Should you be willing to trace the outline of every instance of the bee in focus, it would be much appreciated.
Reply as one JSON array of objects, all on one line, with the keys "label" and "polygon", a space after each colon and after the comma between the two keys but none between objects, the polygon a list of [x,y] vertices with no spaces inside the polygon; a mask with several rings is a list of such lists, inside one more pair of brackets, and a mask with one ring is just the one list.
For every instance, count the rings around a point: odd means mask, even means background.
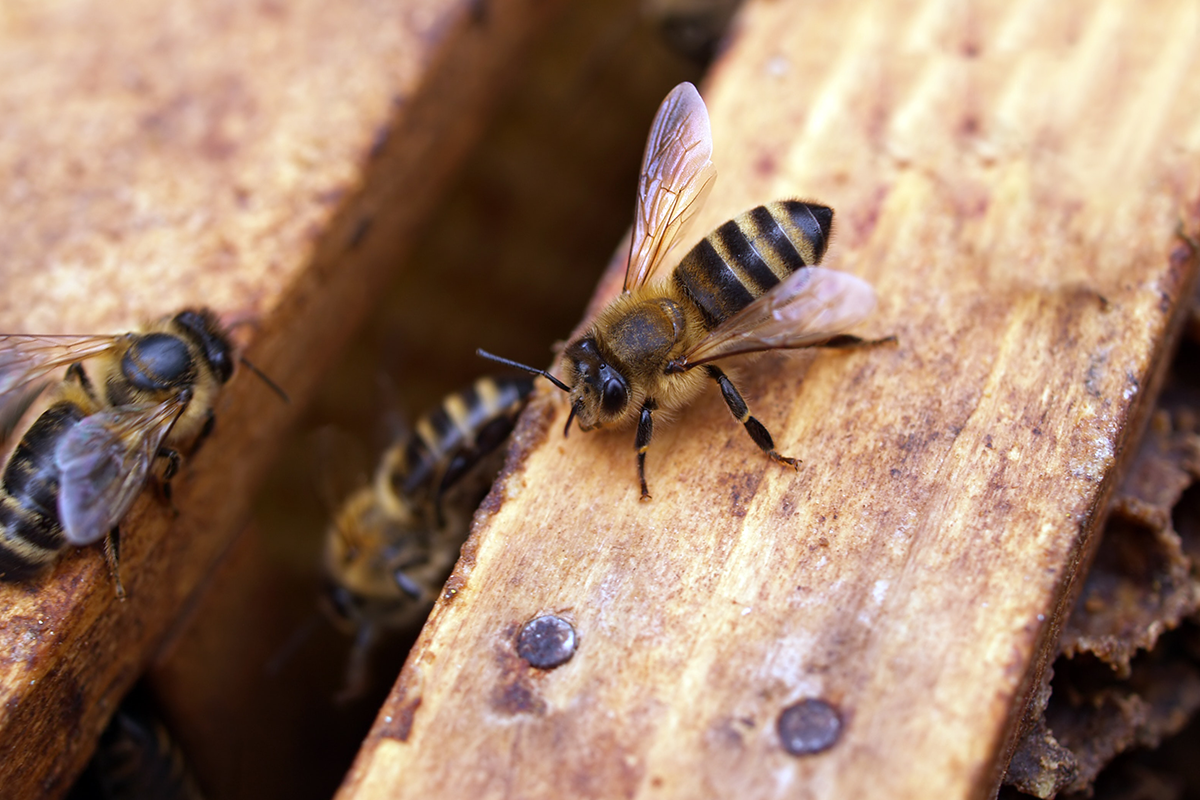
[{"label": "bee in focus", "polygon": [[[8,431],[36,396],[45,388],[49,374],[65,366],[67,375],[53,389],[52,402],[25,433],[6,464],[0,484],[0,580],[27,580],[46,570],[66,547],[88,545],[105,537],[105,552],[119,597],[125,596],[119,573],[118,524],[146,484],[155,460],[164,458],[163,487],[169,498],[169,480],[178,470],[181,447],[196,445],[211,428],[214,398],[233,372],[233,347],[214,313],[205,309],[188,309],[147,326],[143,332],[92,336],[0,335],[0,421]],[[82,367],[90,359],[95,382]]]},{"label": "bee in focus", "polygon": [[353,493],[340,509],[325,539],[324,562],[327,584],[325,607],[339,626],[356,636],[339,701],[359,696],[367,684],[367,658],[381,631],[413,629],[423,622],[455,564],[469,530],[471,515],[493,480],[498,465],[484,463],[508,436],[533,387],[531,378],[482,377],[467,389],[447,396],[438,408],[421,418],[410,435],[384,452],[371,484]]},{"label": "bee in focus", "polygon": [[655,412],[671,412],[691,402],[711,379],[718,385],[726,404],[757,446],[777,463],[798,469],[798,460],[779,454],[769,431],[749,410],[740,392],[715,362],[728,357],[756,352],[817,346],[848,347],[875,343],[841,333],[867,317],[877,303],[872,287],[855,276],[817,266],[825,254],[834,223],[831,207],[799,200],[776,201],[753,208],[716,228],[684,255],[672,272],[663,269],[673,245],[703,202],[715,178],[708,111],[694,86],[683,82],[670,93],[659,108],[650,131],[639,180],[631,249],[622,293],[601,311],[584,335],[568,343],[562,355],[562,381],[544,371],[478,351],[481,356],[546,377],[569,395],[571,408],[563,435],[576,419],[582,431],[637,422],[635,440],[641,499],[651,498],[645,476],[645,459],[652,437]]}]

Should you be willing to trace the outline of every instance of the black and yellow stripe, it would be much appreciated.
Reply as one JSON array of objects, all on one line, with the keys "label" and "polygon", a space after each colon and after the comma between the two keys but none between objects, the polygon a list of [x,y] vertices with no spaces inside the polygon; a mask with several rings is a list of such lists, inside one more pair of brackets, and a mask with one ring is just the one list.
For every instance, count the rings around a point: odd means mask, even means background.
[{"label": "black and yellow stripe", "polygon": [[676,269],[673,278],[677,285],[693,302],[703,317],[708,330],[714,329],[799,269],[819,263],[827,248],[833,223],[833,210],[827,206],[788,199],[756,207],[721,225],[695,246],[682,260]]},{"label": "black and yellow stripe", "polygon": [[3,490],[0,499],[0,580],[23,580],[33,576],[55,560],[59,551],[66,545],[57,505],[60,474],[54,455],[58,440],[87,414],[73,402],[59,402],[47,409],[34,423],[22,438],[5,468],[0,486]]},{"label": "black and yellow stripe", "polygon": [[446,397],[438,408],[422,417],[404,447],[404,457],[397,464],[397,470],[391,477],[392,489],[401,496],[412,497],[425,492],[436,498],[451,486],[482,458],[499,446],[511,432],[517,414],[532,391],[532,377],[487,377],[479,378],[471,387]]}]

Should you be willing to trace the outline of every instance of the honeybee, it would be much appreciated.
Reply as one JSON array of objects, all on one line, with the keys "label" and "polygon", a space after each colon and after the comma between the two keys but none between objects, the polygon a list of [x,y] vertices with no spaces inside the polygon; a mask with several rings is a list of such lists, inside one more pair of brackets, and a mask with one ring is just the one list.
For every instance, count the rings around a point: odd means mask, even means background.
[{"label": "honeybee", "polygon": [[409,630],[422,623],[452,569],[469,531],[471,515],[495,474],[482,463],[507,438],[532,389],[532,378],[482,377],[468,388],[446,397],[438,408],[420,419],[410,435],[384,452],[371,484],[358,490],[343,504],[325,538],[324,560],[327,588],[325,607],[338,625],[356,635],[340,701],[359,696],[366,685],[367,658],[382,629]]},{"label": "honeybee", "polygon": [[151,693],[141,683],[122,701],[102,734],[91,760],[68,797],[75,798],[95,797],[110,800],[136,800],[140,798],[154,798],[158,800],[202,800],[203,795],[183,751],[155,707]]},{"label": "honeybee", "polygon": [[600,312],[585,334],[567,344],[562,357],[562,381],[549,373],[479,351],[483,357],[545,377],[569,395],[571,407],[563,435],[576,419],[582,431],[637,422],[635,441],[641,500],[651,499],[644,472],[656,411],[672,412],[693,401],[710,379],[716,382],[729,409],[759,448],[777,463],[797,469],[799,461],[779,453],[767,428],[751,414],[740,392],[714,362],[732,356],[763,351],[817,346],[848,347],[877,343],[841,333],[866,318],[877,303],[873,287],[855,276],[817,266],[826,252],[833,226],[833,209],[817,203],[786,199],[755,207],[716,228],[690,250],[670,273],[662,269],[674,244],[711,189],[716,173],[711,161],[712,141],[707,108],[694,86],[682,82],[665,98],[652,124],[640,172],[630,254],[622,293]]},{"label": "honeybee", "polygon": [[[117,526],[147,482],[151,467],[161,456],[166,462],[162,475],[164,493],[169,497],[169,481],[179,468],[179,447],[198,444],[212,426],[214,397],[233,372],[233,347],[213,311],[191,308],[147,326],[143,332],[87,336],[0,335],[0,418],[10,428],[57,368],[67,366],[65,378],[53,389],[53,400],[22,437],[8,461],[0,481],[0,581],[27,580],[48,568],[66,547],[87,545],[106,538],[105,554],[120,598],[125,595],[119,572],[119,542]],[[95,385],[81,364],[90,358],[94,363]]]}]

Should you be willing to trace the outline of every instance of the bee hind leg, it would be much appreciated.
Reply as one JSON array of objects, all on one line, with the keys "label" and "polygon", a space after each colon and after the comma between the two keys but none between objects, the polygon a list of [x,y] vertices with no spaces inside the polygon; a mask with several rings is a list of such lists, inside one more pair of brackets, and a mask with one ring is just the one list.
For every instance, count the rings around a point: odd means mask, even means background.
[{"label": "bee hind leg", "polygon": [[797,469],[800,462],[794,458],[783,456],[776,451],[772,436],[762,423],[749,413],[748,406],[740,393],[723,371],[716,367],[710,365],[705,367],[707,374],[718,383],[727,406],[735,418],[742,423],[747,432],[760,449],[776,462]]},{"label": "bee hind leg", "polygon": [[106,561],[114,582],[117,599],[123,600],[127,597],[121,580],[119,564],[120,558],[120,529],[115,525],[105,538],[104,551]]},{"label": "bee hind leg", "polygon": [[653,427],[652,412],[657,409],[657,402],[652,398],[647,398],[643,403],[640,414],[635,441],[637,457],[638,474],[642,501],[646,501],[651,499],[645,476],[645,459],[652,435]]}]

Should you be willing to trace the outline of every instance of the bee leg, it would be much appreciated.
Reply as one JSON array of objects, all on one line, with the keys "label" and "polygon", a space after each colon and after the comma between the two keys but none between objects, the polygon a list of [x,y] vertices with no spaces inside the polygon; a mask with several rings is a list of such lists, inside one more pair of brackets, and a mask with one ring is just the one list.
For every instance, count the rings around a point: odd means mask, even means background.
[{"label": "bee leg", "polygon": [[91,382],[81,364],[77,362],[70,365],[66,372],[66,380],[75,382],[82,388],[90,399],[99,404],[99,400],[95,392]]},{"label": "bee leg", "polygon": [[348,659],[344,687],[334,696],[335,704],[342,705],[348,703],[362,696],[369,686],[370,656],[378,634],[374,625],[364,624],[359,627]]},{"label": "bee leg", "polygon": [[171,480],[178,473],[181,459],[177,450],[160,446],[157,456],[167,459],[167,464],[158,485],[162,498],[170,507],[174,515],[178,516],[179,510],[173,505],[172,487]]},{"label": "bee leg", "polygon": [[104,548],[105,558],[114,582],[117,597],[122,600],[127,597],[121,580],[119,567],[120,553],[120,536],[119,527],[114,526],[106,537]]},{"label": "bee leg", "polygon": [[798,469],[799,460],[784,456],[776,452],[772,436],[762,423],[749,413],[748,407],[743,397],[726,375],[719,368],[710,365],[705,367],[707,374],[718,383],[727,406],[735,418],[744,425],[746,431],[763,452],[780,464]]},{"label": "bee leg", "polygon": [[868,340],[855,336],[846,334],[842,334],[834,337],[823,343],[815,346],[823,348],[836,349],[850,349],[860,347],[865,347],[888,343],[894,344],[898,342],[897,337],[893,335],[877,339]]},{"label": "bee leg", "polygon": [[645,476],[645,457],[651,440],[653,429],[652,412],[657,409],[657,402],[652,398],[646,398],[642,406],[635,441],[637,456],[638,474],[640,485],[641,495],[640,500],[645,501],[651,499]]}]

